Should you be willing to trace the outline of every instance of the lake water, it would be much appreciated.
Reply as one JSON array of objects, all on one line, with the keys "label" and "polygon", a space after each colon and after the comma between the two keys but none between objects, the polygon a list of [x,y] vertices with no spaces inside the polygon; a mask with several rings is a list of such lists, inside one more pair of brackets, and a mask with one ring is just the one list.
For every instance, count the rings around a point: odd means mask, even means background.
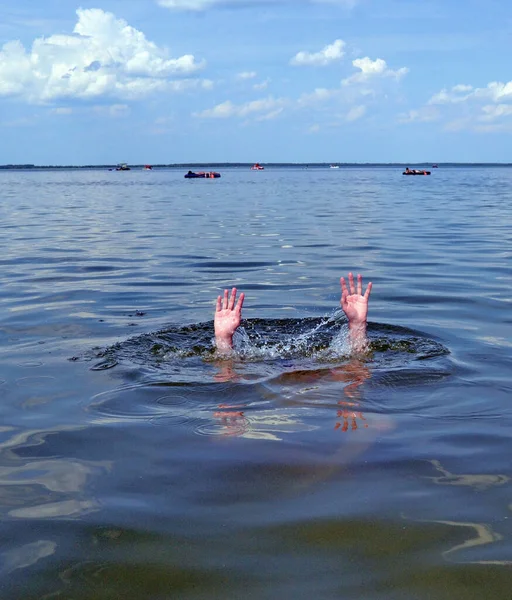
[{"label": "lake water", "polygon": [[[92,600],[243,599],[443,600],[510,599],[512,594],[512,303],[512,168],[436,168],[430,177],[402,177],[400,168],[348,168],[335,169],[267,168],[263,173],[226,167],[218,180],[184,180],[182,169],[118,172],[96,170],[0,171],[1,288],[0,585],[2,600],[57,599]],[[374,282],[369,317],[370,352],[361,358],[347,354],[344,319],[339,309],[339,278],[351,270]],[[232,285],[247,293],[235,358],[218,361],[212,351],[214,299]]]}]

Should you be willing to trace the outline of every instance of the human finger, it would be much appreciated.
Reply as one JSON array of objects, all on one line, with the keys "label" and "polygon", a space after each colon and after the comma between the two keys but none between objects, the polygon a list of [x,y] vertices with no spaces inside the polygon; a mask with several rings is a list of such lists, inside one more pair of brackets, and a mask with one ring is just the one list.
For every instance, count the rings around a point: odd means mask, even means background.
[{"label": "human finger", "polygon": [[231,292],[231,296],[229,301],[228,308],[231,310],[233,310],[235,303],[236,299],[237,289],[234,287],[233,287]]},{"label": "human finger", "polygon": [[357,294],[362,295],[362,276],[363,275],[359,274],[357,276]]},{"label": "human finger", "polygon": [[228,296],[229,292],[226,288],[224,291],[223,302],[223,309],[227,309],[228,307]]},{"label": "human finger", "polygon": [[342,296],[344,292],[347,292],[347,288],[346,281],[344,277],[341,277],[340,280],[341,284]]},{"label": "human finger", "polygon": [[350,293],[351,295],[355,294],[355,289],[353,273],[351,271],[348,275],[349,281],[349,287]]},{"label": "human finger", "polygon": [[346,287],[345,288],[342,292],[341,301],[342,302],[340,302],[343,309],[347,306],[347,298],[349,294],[349,293]]},{"label": "human finger", "polygon": [[220,312],[222,309],[222,298],[220,295],[217,297],[216,306],[216,312]]},{"label": "human finger", "polygon": [[236,311],[240,313],[242,309],[245,296],[246,295],[242,292],[239,297],[236,307]]},{"label": "human finger", "polygon": [[365,293],[364,296],[364,298],[368,300],[370,296],[372,288],[372,282],[369,282]]}]

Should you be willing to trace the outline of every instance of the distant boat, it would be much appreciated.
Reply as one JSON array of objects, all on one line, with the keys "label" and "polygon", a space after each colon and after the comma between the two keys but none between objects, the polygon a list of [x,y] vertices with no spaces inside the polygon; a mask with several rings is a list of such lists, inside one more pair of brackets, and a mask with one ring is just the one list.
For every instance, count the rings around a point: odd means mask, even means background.
[{"label": "distant boat", "polygon": [[152,170],[152,166],[150,165],[144,165],[143,170],[150,171],[148,170]]},{"label": "distant boat", "polygon": [[433,168],[438,168],[438,165],[437,164],[433,164],[432,167]]},{"label": "distant boat", "polygon": [[429,175],[432,173],[429,171],[418,169],[414,169],[412,170],[408,168],[406,168],[406,169],[403,173],[403,175]]},{"label": "distant boat", "polygon": [[219,178],[221,177],[220,173],[216,172],[193,172],[189,170],[184,176],[184,178],[192,179],[197,178]]},{"label": "distant boat", "polygon": [[131,170],[126,163],[119,163],[116,168],[115,170],[118,171],[127,171]]},{"label": "distant boat", "polygon": [[260,163],[255,163],[251,168],[251,170],[264,170],[264,167],[259,164]]},{"label": "distant boat", "polygon": [[338,169],[340,168],[339,165],[331,164],[330,167],[332,169]]}]

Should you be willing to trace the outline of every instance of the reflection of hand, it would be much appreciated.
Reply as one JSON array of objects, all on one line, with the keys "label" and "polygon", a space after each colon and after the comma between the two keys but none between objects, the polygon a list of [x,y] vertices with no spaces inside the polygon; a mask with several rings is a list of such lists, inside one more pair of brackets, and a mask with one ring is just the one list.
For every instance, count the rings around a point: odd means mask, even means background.
[{"label": "reflection of hand", "polygon": [[[354,410],[359,406],[359,401],[361,398],[361,392],[359,388],[371,375],[370,371],[366,365],[361,361],[353,358],[349,363],[332,370],[332,375],[335,380],[342,381],[347,383],[343,390],[343,394],[347,400],[343,400],[338,402],[343,408],[337,411],[337,416],[341,421],[336,422],[335,429],[340,429],[344,432],[348,430],[350,421],[352,431],[358,430],[358,422],[366,420],[361,411]],[[365,422],[363,427],[367,428],[368,424]]]},{"label": "reflection of hand", "polygon": [[352,358],[349,363],[331,369],[331,375],[334,380],[339,381],[346,382],[354,386],[359,386],[372,376],[370,370],[360,359]]},{"label": "reflection of hand", "polygon": [[247,421],[243,411],[232,410],[238,408],[242,408],[242,406],[232,406],[224,404],[220,404],[218,409],[224,409],[214,413],[212,417],[219,419],[223,430],[222,434],[226,436],[235,436],[242,435],[247,429]]},{"label": "reflection of hand", "polygon": [[232,360],[218,360],[215,364],[216,368],[218,369],[214,376],[215,381],[220,383],[237,381],[240,377],[236,371]]},{"label": "reflection of hand", "polygon": [[[341,431],[346,432],[349,427],[349,419],[351,424],[351,430],[354,431],[358,429],[358,419],[361,421],[366,421],[366,420],[361,411],[353,411],[348,408],[344,408],[337,411],[337,415],[338,419],[342,419],[343,423],[341,421],[337,421],[334,428],[337,429],[341,429]],[[341,401],[337,403],[343,406],[352,408],[356,406],[356,403]],[[364,422],[364,427],[368,429],[368,424]]]},{"label": "reflection of hand", "polygon": [[229,292],[226,288],[223,297],[218,295],[214,320],[215,338],[218,351],[225,352],[231,350],[233,344],[232,341],[233,335],[241,322],[242,307],[245,295],[241,293],[237,303],[236,300],[237,289],[232,287],[231,296],[229,296]]}]

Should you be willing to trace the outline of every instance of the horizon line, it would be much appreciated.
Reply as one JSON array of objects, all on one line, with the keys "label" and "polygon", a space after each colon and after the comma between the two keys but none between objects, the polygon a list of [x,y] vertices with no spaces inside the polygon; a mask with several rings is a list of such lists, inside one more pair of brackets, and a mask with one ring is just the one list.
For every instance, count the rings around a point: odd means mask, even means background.
[{"label": "horizon line", "polygon": [[[255,164],[267,166],[305,166],[318,167],[335,165],[336,166],[358,167],[371,166],[393,166],[400,167],[407,165],[426,166],[424,165],[461,166],[512,166],[512,162],[433,162],[435,161],[405,162],[302,162],[260,162]],[[38,165],[30,163],[9,163],[0,165],[0,169],[104,169],[114,168],[121,164],[126,164],[135,167],[143,167],[148,165],[148,163],[119,163],[63,165],[60,164]],[[154,168],[179,168],[209,166],[222,167],[248,167],[256,163],[244,162],[207,162],[161,163],[157,163],[150,165]]]}]

